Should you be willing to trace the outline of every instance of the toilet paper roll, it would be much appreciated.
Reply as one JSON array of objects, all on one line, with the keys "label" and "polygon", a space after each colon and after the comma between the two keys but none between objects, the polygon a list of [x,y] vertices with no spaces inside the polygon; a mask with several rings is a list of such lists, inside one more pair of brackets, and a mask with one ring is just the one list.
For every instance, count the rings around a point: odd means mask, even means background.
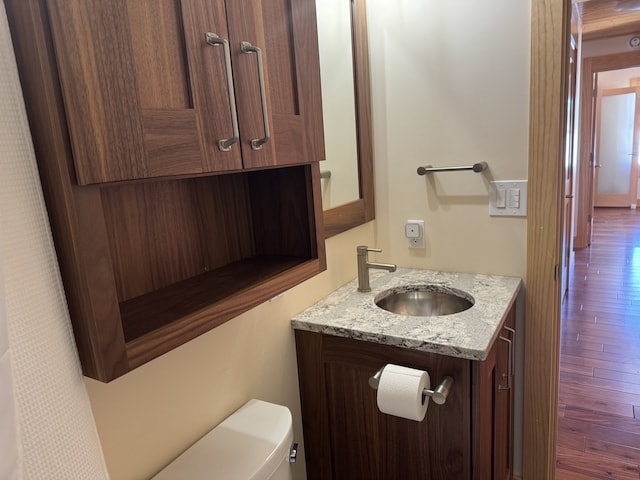
[{"label": "toilet paper roll", "polygon": [[428,407],[429,397],[425,397],[424,403],[422,393],[425,388],[430,389],[430,378],[428,372],[388,363],[382,370],[377,391],[377,404],[380,411],[384,413],[416,421],[423,421]]}]

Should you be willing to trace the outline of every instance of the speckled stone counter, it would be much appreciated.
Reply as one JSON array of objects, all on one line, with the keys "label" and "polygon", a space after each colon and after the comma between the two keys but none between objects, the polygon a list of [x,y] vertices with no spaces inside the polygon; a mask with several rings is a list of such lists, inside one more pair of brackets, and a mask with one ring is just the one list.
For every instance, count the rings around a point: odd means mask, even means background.
[{"label": "speckled stone counter", "polygon": [[[521,279],[516,277],[444,272],[412,269],[399,269],[393,273],[377,270],[370,270],[371,292],[363,293],[357,291],[357,279],[348,283],[292,319],[292,328],[297,329],[440,354],[473,360],[485,359],[521,287]],[[452,315],[425,317],[399,315],[382,309],[375,304],[375,298],[384,291],[409,285],[434,285],[461,290],[472,296],[475,304],[469,309]]]}]

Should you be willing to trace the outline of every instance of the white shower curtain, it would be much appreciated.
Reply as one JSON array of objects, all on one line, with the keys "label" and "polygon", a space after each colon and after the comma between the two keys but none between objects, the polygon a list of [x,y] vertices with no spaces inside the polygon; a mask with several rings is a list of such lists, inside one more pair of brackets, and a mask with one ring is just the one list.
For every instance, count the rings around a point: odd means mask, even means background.
[{"label": "white shower curtain", "polygon": [[8,332],[5,308],[3,275],[2,268],[2,252],[0,252],[0,480],[18,480],[21,476],[21,466],[19,460],[19,442],[17,430],[11,362],[11,352],[9,348]]},{"label": "white shower curtain", "polygon": [[4,4],[0,2],[0,285],[4,295],[0,301],[0,480],[28,479],[39,480],[98,480],[108,478],[74,343],[38,175],[20,87]]}]

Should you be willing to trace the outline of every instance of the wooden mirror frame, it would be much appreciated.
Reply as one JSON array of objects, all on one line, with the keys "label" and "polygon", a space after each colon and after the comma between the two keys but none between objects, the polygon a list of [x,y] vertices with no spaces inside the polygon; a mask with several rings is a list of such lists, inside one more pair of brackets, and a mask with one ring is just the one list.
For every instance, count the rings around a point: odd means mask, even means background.
[{"label": "wooden mirror frame", "polygon": [[354,88],[356,108],[356,127],[358,159],[357,160],[360,198],[356,200],[340,206],[324,210],[325,239],[375,219],[374,193],[371,105],[369,58],[367,32],[366,11],[366,0],[351,0],[351,14],[354,78]]}]

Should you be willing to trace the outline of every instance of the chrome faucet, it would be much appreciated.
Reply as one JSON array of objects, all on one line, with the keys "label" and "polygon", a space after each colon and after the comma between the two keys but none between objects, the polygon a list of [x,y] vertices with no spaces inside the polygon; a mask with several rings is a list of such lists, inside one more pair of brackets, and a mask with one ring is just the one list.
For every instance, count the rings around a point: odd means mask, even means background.
[{"label": "chrome faucet", "polygon": [[396,270],[397,266],[393,264],[388,264],[369,262],[368,259],[368,252],[382,252],[382,249],[370,248],[365,245],[357,246],[358,281],[358,286],[357,290],[360,292],[367,292],[371,291],[369,280],[369,269],[373,268],[378,269],[386,270],[393,273]]}]

